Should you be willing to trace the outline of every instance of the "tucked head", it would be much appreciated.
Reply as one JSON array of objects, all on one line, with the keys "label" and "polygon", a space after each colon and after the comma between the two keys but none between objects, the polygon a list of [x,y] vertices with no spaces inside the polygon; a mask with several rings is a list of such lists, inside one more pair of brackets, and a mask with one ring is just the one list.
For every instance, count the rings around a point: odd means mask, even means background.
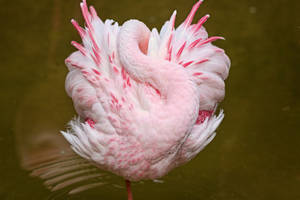
[{"label": "tucked head", "polygon": [[130,20],[121,25],[111,20],[101,21],[93,7],[88,8],[85,0],[80,5],[87,26],[82,29],[74,19],[72,23],[79,33],[83,43],[71,42],[78,50],[69,56],[66,61],[69,71],[66,81],[66,89],[68,94],[72,99],[79,118],[71,121],[69,130],[63,133],[76,153],[94,163],[99,167],[119,175],[129,180],[154,179],[164,175],[174,168],[187,162],[195,156],[214,138],[216,129],[223,119],[223,112],[216,116],[216,109],[219,102],[224,98],[225,92],[224,80],[227,78],[230,66],[230,61],[224,51],[212,44],[215,40],[223,38],[218,36],[209,37],[203,25],[209,16],[205,15],[197,23],[192,24],[193,18],[202,1],[196,3],[184,22],[175,28],[176,11],[165,23],[159,32],[156,28],[149,30],[145,24],[137,20]]}]

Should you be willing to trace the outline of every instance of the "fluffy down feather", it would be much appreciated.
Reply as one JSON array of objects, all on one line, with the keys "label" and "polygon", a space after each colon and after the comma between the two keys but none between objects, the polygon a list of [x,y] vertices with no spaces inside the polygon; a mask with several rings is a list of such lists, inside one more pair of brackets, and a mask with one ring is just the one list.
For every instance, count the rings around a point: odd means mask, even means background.
[{"label": "fluffy down feather", "polygon": [[82,44],[71,42],[78,50],[69,56],[65,61],[69,71],[66,80],[66,91],[72,99],[79,118],[73,120],[69,123],[70,129],[62,133],[70,143],[74,151],[81,156],[93,162],[99,167],[110,171],[130,180],[155,179],[164,175],[172,169],[190,160],[202,150],[214,137],[216,129],[224,117],[223,112],[216,116],[215,112],[217,105],[224,97],[224,81],[228,76],[230,61],[222,49],[210,43],[222,37],[209,37],[203,25],[209,16],[204,16],[195,24],[191,24],[195,13],[202,1],[195,4],[187,18],[178,28],[174,28],[176,10],[172,15],[169,21],[165,23],[159,32],[155,28],[151,31],[141,22],[134,20],[129,20],[121,26],[112,20],[101,21],[93,7],[88,8],[85,0],[81,4],[82,13],[87,27],[82,28],[72,19],[72,23],[79,33],[82,39]]}]

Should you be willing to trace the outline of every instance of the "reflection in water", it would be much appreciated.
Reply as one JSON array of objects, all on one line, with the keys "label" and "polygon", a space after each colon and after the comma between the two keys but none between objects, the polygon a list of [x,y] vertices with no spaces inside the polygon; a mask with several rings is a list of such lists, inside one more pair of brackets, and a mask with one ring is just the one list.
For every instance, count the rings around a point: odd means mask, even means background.
[{"label": "reflection in water", "polygon": [[[134,194],[141,200],[160,199],[196,200],[200,199],[235,200],[272,200],[299,199],[300,173],[299,149],[300,143],[299,125],[300,113],[299,61],[300,43],[300,18],[299,14],[300,6],[299,0],[284,1],[284,0],[273,1],[270,8],[270,1],[246,0],[237,1],[231,0],[210,1],[204,3],[199,15],[211,14],[212,21],[208,20],[207,27],[212,35],[221,35],[226,38],[226,42],[215,43],[225,48],[232,59],[231,77],[227,81],[226,100],[221,105],[226,115],[217,137],[197,158],[188,164],[171,172],[160,187],[151,182],[134,186]],[[124,199],[125,195],[123,180],[111,174],[93,178],[105,184],[90,190],[66,197],[71,188],[78,187],[78,183],[83,185],[97,183],[97,181],[79,182],[50,194],[49,190],[45,189],[40,178],[30,178],[27,171],[21,170],[18,162],[28,170],[38,167],[33,163],[42,163],[43,155],[54,155],[51,159],[44,161],[49,163],[55,159],[55,155],[68,154],[68,146],[62,138],[58,130],[65,130],[65,123],[75,115],[72,105],[64,90],[64,81],[67,70],[62,61],[74,50],[69,44],[70,38],[76,39],[77,35],[70,23],[70,16],[81,19],[77,1],[62,1],[58,0],[30,1],[15,0],[0,2],[1,40],[0,50],[1,70],[0,80],[1,92],[0,104],[1,108],[0,159],[0,199],[7,200],[31,199],[38,200],[56,197],[59,192],[58,199]],[[146,22],[151,27],[161,27],[162,23],[169,17],[171,10],[178,9],[179,13],[186,13],[196,0],[155,0],[151,1],[87,0],[102,10],[99,16],[123,22],[129,18],[136,18]],[[52,187],[74,176],[80,177],[69,172],[69,177],[56,178],[59,174],[48,178]],[[184,20],[184,16],[178,15],[178,21]],[[46,170],[45,165],[40,170]]]},{"label": "reflection in water", "polygon": [[[40,178],[44,181],[44,185],[52,192],[51,197],[52,198],[68,194],[75,194],[90,189],[101,186],[108,183],[112,185],[115,183],[111,180],[112,175],[101,171],[89,162],[79,157],[71,150],[70,146],[59,132],[57,128],[60,120],[56,115],[50,114],[57,110],[64,111],[67,106],[62,102],[57,102],[60,100],[49,101],[49,91],[54,97],[65,91],[54,90],[47,81],[39,84],[32,89],[24,99],[19,111],[16,123],[16,134],[17,148],[21,165],[25,169],[31,172],[31,176]],[[56,77],[54,76],[49,79],[50,82],[55,81]],[[38,96],[31,94],[39,92]],[[29,111],[31,114],[26,116]],[[61,112],[60,116],[65,115]],[[35,102],[33,106],[31,102]]]},{"label": "reflection in water", "polygon": [[[53,192],[62,190],[69,194],[73,194],[87,190],[105,184],[104,179],[106,174],[101,174],[97,168],[75,155],[62,155],[60,154],[55,156],[51,161],[41,161],[45,159],[42,158],[37,162],[29,168],[26,169],[32,170],[31,175],[39,177],[43,179],[45,186]],[[47,154],[43,156],[49,156]]]},{"label": "reflection in water", "polygon": [[93,188],[98,187],[112,181],[108,179],[111,177],[108,173],[102,172],[97,168],[87,161],[80,158],[71,150],[69,145],[59,131],[58,127],[62,126],[61,122],[67,121],[72,110],[65,94],[61,78],[64,78],[52,70],[55,68],[64,69],[63,66],[58,66],[54,64],[58,42],[58,37],[61,26],[61,2],[58,0],[53,1],[54,7],[51,19],[51,30],[49,36],[49,44],[47,53],[47,59],[48,67],[50,72],[43,79],[27,92],[22,101],[16,117],[16,130],[15,134],[17,151],[22,168],[29,171],[31,176],[38,177],[44,181],[44,185],[52,192],[51,197],[52,198],[67,194],[75,194]]}]

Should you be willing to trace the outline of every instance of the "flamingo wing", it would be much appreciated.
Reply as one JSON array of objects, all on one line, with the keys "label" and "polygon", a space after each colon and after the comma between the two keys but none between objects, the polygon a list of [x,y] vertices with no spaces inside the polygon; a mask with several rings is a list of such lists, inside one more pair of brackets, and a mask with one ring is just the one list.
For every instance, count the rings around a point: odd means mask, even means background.
[{"label": "flamingo wing", "polygon": [[[160,102],[160,92],[148,83],[138,80],[128,74],[119,58],[117,40],[121,27],[112,20],[101,21],[93,7],[88,8],[85,0],[80,5],[86,24],[85,28],[80,27],[76,21],[72,19],[72,23],[79,33],[82,39],[82,44],[71,42],[78,50],[69,56],[65,61],[69,71],[66,81],[66,91],[73,100],[74,106],[80,118],[72,120],[70,124],[71,129],[66,132],[61,132],[70,143],[75,152],[81,156],[96,163],[102,167],[131,180],[138,180],[145,178],[161,176],[177,165],[187,162],[206,146],[214,138],[215,130],[223,119],[223,112],[218,117],[214,115],[217,104],[224,98],[224,81],[228,76],[230,61],[223,50],[211,44],[215,40],[223,38],[217,36],[209,37],[203,25],[210,15],[203,16],[196,24],[192,24],[193,18],[202,1],[195,4],[187,18],[178,28],[174,29],[176,10],[164,25],[159,33],[155,28],[151,31],[147,49],[143,53],[158,60],[168,61],[177,67],[181,65],[188,75],[190,81],[196,83],[198,91],[194,94],[199,94],[199,107],[194,107],[199,110],[199,116],[193,127],[189,127],[188,131],[184,132],[185,136],[183,141],[171,145],[171,153],[161,152],[161,159],[150,164],[144,156],[144,146],[138,141],[141,137],[150,138],[151,134],[145,134],[150,130],[156,129],[155,124],[148,124],[143,121],[141,113],[146,113],[151,110],[152,102]],[[153,163],[157,165],[153,169],[157,175],[147,173]]]}]

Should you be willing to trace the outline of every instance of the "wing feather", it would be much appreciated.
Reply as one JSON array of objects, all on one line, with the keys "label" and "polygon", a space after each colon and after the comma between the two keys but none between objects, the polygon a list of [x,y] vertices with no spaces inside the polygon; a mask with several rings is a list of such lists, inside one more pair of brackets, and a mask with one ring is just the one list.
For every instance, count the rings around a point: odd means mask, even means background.
[{"label": "wing feather", "polygon": [[[137,81],[128,75],[120,61],[117,49],[117,39],[121,26],[112,20],[102,21],[92,6],[89,10],[84,0],[81,7],[85,21],[86,27],[82,28],[72,19],[72,23],[77,30],[82,39],[82,44],[71,42],[78,50],[66,59],[66,64],[70,71],[66,80],[66,91],[73,100],[76,111],[80,115],[80,119],[70,121],[71,129],[62,133],[71,144],[74,151],[83,157],[96,163],[101,166],[118,174],[118,170],[131,166],[131,173],[135,174],[135,169],[138,164],[142,168],[148,165],[140,162],[143,158],[142,148],[136,138],[137,134],[148,128],[156,129],[145,123],[139,123],[139,113],[151,110],[151,102],[160,99],[160,92],[155,90],[150,84]],[[190,75],[190,79],[197,83],[200,96],[200,110],[214,110],[217,103],[221,101],[224,96],[224,81],[227,77],[230,65],[230,61],[223,50],[213,45],[212,42],[223,37],[209,37],[203,25],[210,15],[205,15],[196,24],[192,24],[193,17],[202,1],[200,0],[193,8],[187,18],[178,28],[174,29],[176,11],[174,11],[169,21],[164,24],[160,32],[155,29],[151,31],[147,52],[149,57],[164,59],[182,66]],[[179,156],[175,157],[179,159],[178,163],[184,163],[193,157],[211,141],[215,135],[215,130],[223,118],[222,112],[218,117],[214,115],[208,118],[201,124],[196,123],[182,144]],[[95,123],[95,128],[89,125],[86,119],[92,119]],[[172,161],[171,157],[161,161],[168,165]],[[125,155],[124,148],[131,150]],[[127,145],[136,145],[134,149]]]}]

